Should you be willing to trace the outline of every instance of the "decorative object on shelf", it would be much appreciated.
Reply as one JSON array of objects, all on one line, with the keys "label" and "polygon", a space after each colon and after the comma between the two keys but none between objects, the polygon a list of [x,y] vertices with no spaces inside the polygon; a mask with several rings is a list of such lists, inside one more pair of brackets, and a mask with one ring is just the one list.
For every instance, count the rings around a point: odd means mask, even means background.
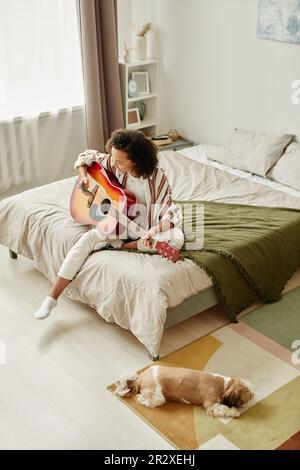
[{"label": "decorative object on shelf", "polygon": [[123,55],[123,59],[125,63],[130,63],[131,61],[131,50],[132,52],[134,48],[132,47],[128,47],[126,43],[124,41],[123,45],[124,51]]},{"label": "decorative object on shelf", "polygon": [[141,37],[145,37],[148,31],[150,31],[150,30],[152,26],[151,22],[147,22],[149,23],[144,24],[141,29],[137,34],[137,36]]},{"label": "decorative object on shelf", "polygon": [[130,110],[129,108],[127,115],[128,127],[135,127],[140,124],[140,119],[139,112],[138,108],[131,108]]},{"label": "decorative object on shelf", "polygon": [[148,72],[144,71],[140,72],[133,72],[132,75],[132,79],[136,81],[138,86],[138,94],[149,94],[150,92],[149,80],[149,76]]},{"label": "decorative object on shelf", "polygon": [[132,79],[130,79],[128,83],[128,96],[131,98],[137,97],[139,92],[138,88],[138,84],[136,80]]},{"label": "decorative object on shelf", "polygon": [[174,129],[172,129],[167,132],[168,137],[173,141],[174,141],[178,140],[180,136],[179,137],[179,133]]},{"label": "decorative object on shelf", "polygon": [[134,54],[135,60],[140,61],[145,60],[146,56],[146,38],[144,37],[136,36],[134,42]]},{"label": "decorative object on shelf", "polygon": [[136,108],[138,108],[141,121],[142,121],[145,115],[146,111],[146,106],[144,102],[142,101],[137,101],[133,103],[133,106]]},{"label": "decorative object on shelf", "polygon": [[134,46],[135,54],[135,59],[138,60],[145,60],[146,58],[146,52],[147,48],[146,43],[146,35],[149,30],[150,32],[151,26],[151,22],[148,22],[138,31],[136,36],[135,37],[135,42]]}]

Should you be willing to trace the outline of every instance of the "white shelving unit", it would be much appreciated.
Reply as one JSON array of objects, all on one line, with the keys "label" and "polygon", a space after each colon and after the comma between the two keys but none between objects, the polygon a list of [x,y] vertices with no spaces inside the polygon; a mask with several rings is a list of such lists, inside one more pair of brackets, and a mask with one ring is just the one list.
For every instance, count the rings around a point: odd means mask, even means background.
[{"label": "white shelving unit", "polygon": [[[123,108],[125,123],[125,127],[128,128],[128,110],[137,107],[133,105],[135,102],[142,101],[146,107],[145,115],[142,121],[134,127],[130,126],[130,128],[140,129],[148,135],[154,135],[157,133],[158,117],[159,65],[158,60],[154,59],[149,59],[151,60],[138,61],[127,63],[123,62],[119,62],[119,66],[121,83]],[[128,95],[128,82],[131,78],[132,72],[148,72],[149,78],[150,92],[147,94],[142,94],[130,99]]]}]

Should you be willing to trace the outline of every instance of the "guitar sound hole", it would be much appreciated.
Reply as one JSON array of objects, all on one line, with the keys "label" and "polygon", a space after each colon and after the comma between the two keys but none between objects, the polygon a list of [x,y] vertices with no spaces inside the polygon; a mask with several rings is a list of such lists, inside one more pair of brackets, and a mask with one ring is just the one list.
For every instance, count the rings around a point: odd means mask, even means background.
[{"label": "guitar sound hole", "polygon": [[106,198],[101,202],[100,209],[102,214],[105,215],[109,212],[111,206],[111,202],[110,199]]}]

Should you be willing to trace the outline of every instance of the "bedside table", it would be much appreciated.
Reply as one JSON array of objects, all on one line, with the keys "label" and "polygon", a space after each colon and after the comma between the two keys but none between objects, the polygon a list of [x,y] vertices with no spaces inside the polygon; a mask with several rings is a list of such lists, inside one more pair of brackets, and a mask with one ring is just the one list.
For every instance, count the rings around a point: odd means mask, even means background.
[{"label": "bedside table", "polygon": [[175,141],[174,141],[170,144],[157,147],[158,151],[171,150],[175,150],[173,151],[179,150],[184,148],[193,146],[194,144],[193,142],[182,138],[180,138]]}]

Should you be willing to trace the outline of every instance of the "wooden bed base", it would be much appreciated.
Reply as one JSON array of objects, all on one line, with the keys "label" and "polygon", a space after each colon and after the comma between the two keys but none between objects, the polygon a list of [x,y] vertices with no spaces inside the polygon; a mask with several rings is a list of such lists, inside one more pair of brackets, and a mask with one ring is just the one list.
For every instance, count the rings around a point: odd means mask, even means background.
[{"label": "wooden bed base", "polygon": [[[194,316],[203,311],[209,308],[218,304],[218,301],[214,287],[211,286],[185,300],[182,303],[175,307],[167,308],[167,318],[165,324],[165,329],[166,329]],[[13,250],[9,249],[9,256],[13,259],[17,259],[18,255]],[[149,358],[153,361],[157,361],[160,355],[154,356],[149,353]]]}]

